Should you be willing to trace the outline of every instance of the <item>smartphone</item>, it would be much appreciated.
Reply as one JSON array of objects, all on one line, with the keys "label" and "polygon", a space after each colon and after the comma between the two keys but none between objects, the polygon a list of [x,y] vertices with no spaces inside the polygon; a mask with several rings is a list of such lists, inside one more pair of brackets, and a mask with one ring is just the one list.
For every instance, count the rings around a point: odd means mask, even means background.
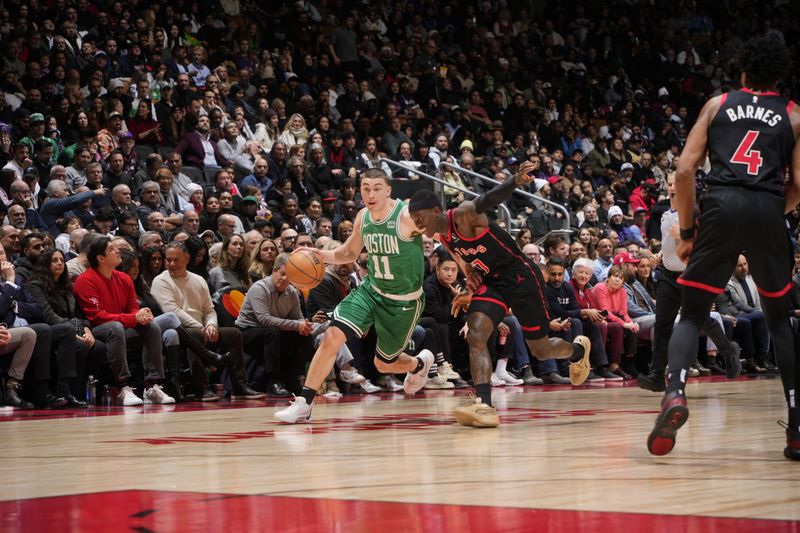
[{"label": "smartphone", "polygon": [[608,310],[604,309],[605,310],[601,310],[600,313],[603,317],[607,317],[608,315]]}]

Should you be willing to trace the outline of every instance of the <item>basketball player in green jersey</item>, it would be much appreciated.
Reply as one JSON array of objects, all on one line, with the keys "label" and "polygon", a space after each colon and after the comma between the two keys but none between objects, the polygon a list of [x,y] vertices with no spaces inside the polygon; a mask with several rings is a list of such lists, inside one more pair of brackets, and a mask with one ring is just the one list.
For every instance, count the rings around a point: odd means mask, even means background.
[{"label": "basketball player in green jersey", "polygon": [[392,200],[389,178],[381,169],[369,169],[362,175],[360,191],[365,207],[358,213],[354,222],[354,231],[344,244],[333,250],[326,251],[314,250],[326,264],[353,263],[365,247],[369,256],[367,278],[342,301],[333,312],[332,322],[314,356],[308,371],[302,394],[286,408],[275,413],[276,418],[287,423],[309,422],[313,399],[333,367],[338,350],[350,338],[364,336],[371,326],[375,328],[378,339],[375,360],[377,371],[384,373],[407,373],[403,389],[409,394],[414,394],[424,386],[435,356],[428,350],[422,350],[416,358],[403,353],[424,308],[424,294],[422,288],[424,273],[424,261],[421,236],[409,214],[407,206],[402,200]]}]

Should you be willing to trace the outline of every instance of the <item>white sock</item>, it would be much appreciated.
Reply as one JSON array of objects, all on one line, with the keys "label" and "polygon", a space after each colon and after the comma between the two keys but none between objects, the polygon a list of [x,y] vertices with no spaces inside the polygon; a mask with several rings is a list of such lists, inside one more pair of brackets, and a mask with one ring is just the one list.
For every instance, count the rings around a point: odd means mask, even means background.
[{"label": "white sock", "polygon": [[495,373],[498,374],[505,374],[506,372],[506,368],[508,360],[508,358],[500,358],[502,359],[498,359],[496,366]]}]

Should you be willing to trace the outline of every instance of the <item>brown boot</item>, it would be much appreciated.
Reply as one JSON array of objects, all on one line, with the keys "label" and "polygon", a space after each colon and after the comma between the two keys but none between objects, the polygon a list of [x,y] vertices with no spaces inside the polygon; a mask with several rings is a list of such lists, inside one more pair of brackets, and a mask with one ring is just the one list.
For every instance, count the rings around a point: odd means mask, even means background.
[{"label": "brown boot", "polygon": [[4,405],[10,406],[21,409],[33,409],[34,405],[30,402],[23,400],[19,395],[19,391],[21,388],[21,383],[10,377],[6,379],[4,390]]}]

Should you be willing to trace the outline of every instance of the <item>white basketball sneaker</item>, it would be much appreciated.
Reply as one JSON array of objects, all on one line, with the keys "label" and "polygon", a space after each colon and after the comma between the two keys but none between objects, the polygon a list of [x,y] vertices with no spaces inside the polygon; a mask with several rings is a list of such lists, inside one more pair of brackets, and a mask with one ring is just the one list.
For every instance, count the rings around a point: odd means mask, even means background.
[{"label": "white basketball sneaker", "polygon": [[423,366],[419,371],[414,373],[410,372],[407,373],[405,378],[403,387],[406,394],[414,394],[424,387],[428,380],[428,373],[434,361],[434,355],[430,350],[424,349],[416,356],[423,362]]},{"label": "white basketball sneaker", "polygon": [[294,401],[286,408],[276,412],[273,417],[283,422],[290,424],[310,422],[311,416],[312,406],[308,405],[305,398],[301,397],[296,397]]}]

